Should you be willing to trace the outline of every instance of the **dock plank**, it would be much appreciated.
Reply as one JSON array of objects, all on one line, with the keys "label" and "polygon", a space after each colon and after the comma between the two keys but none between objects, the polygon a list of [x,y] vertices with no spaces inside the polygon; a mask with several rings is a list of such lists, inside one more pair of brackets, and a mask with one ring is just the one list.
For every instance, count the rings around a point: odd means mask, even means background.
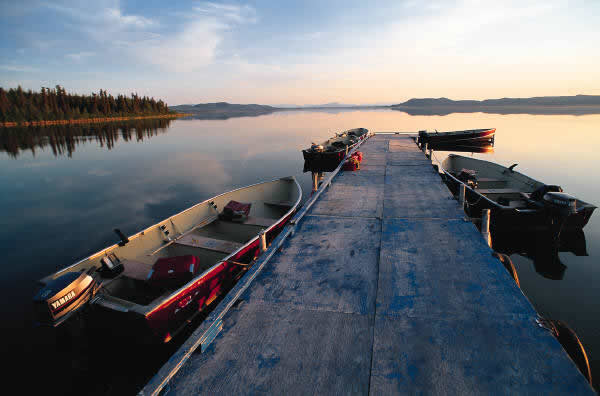
[{"label": "dock plank", "polygon": [[558,393],[593,394],[592,390],[553,336],[535,323],[537,314],[489,248],[443,184],[438,174],[410,137],[399,135],[374,135],[359,148],[365,155],[359,171],[339,173],[296,227],[294,232],[259,272],[249,272],[240,282],[250,278],[237,295],[237,305],[218,306],[210,318],[222,318],[222,330],[210,344],[202,342],[202,352],[191,353],[213,324],[203,324],[145,388],[143,394],[155,394],[168,383],[168,394],[222,393],[227,394],[471,394]]}]

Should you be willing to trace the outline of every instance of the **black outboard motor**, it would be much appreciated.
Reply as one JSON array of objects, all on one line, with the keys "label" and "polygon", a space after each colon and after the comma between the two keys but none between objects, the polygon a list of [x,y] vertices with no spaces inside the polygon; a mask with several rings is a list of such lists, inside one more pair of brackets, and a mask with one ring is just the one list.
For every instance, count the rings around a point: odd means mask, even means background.
[{"label": "black outboard motor", "polygon": [[95,294],[98,288],[98,283],[94,278],[85,272],[68,272],[53,280],[40,290],[34,298],[34,308],[37,319],[40,324],[56,327],[63,323],[70,317],[86,305]]},{"label": "black outboard motor", "polygon": [[541,202],[542,201],[545,194],[549,192],[563,192],[562,188],[560,186],[554,185],[543,185],[537,189],[531,194],[530,198],[535,201]]},{"label": "black outboard motor", "polygon": [[556,241],[558,241],[562,230],[569,216],[577,213],[577,199],[569,194],[564,193],[560,186],[551,185],[545,186],[539,188],[531,194],[530,199],[545,209],[550,221],[552,232]]},{"label": "black outboard motor", "polygon": [[564,192],[560,186],[550,185],[545,185],[535,190],[531,195],[531,199],[541,203],[553,213],[562,216],[568,216],[577,212],[577,199],[574,197]]}]

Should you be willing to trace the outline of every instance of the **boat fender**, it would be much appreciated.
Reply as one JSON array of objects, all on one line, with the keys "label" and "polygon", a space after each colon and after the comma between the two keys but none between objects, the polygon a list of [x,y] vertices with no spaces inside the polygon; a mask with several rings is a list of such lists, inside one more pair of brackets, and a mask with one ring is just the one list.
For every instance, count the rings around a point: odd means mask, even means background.
[{"label": "boat fender", "polygon": [[519,288],[520,288],[520,283],[517,271],[510,257],[511,256],[505,255],[507,254],[500,253],[493,251],[492,256],[498,259],[503,265],[507,270],[512,277]]},{"label": "boat fender", "polygon": [[565,322],[559,320],[540,318],[537,321],[540,326],[550,331],[556,338],[583,375],[585,376],[591,386],[593,386],[591,368],[588,356],[584,347],[577,335]]}]

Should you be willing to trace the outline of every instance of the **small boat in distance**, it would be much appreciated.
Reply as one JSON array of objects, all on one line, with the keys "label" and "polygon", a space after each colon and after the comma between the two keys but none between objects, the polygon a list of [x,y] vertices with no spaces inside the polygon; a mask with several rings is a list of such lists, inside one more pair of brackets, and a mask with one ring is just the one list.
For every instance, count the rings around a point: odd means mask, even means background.
[{"label": "small boat in distance", "polygon": [[418,139],[417,143],[422,144],[428,143],[428,147],[434,144],[452,144],[461,145],[479,143],[493,143],[496,129],[494,128],[487,129],[479,129],[456,131],[441,132],[421,131],[418,132]]},{"label": "small boat in distance", "polygon": [[57,327],[79,312],[106,318],[102,323],[113,323],[125,332],[125,323],[135,323],[137,331],[142,327],[145,338],[167,342],[197,314],[230,289],[261,253],[261,236],[263,232],[267,245],[276,237],[297,209],[302,197],[301,187],[294,177],[288,177],[241,188],[210,198],[129,237],[116,230],[121,241],[41,280],[42,288],[33,299],[38,323]]},{"label": "small boat in distance", "polygon": [[445,183],[454,194],[458,195],[460,185],[465,185],[466,211],[471,217],[480,217],[482,209],[491,209],[491,228],[500,229],[524,229],[549,230],[558,234],[562,229],[581,229],[586,225],[596,207],[563,192],[559,186],[547,185],[515,171],[516,164],[506,167],[486,161],[454,154],[450,154],[442,163]]},{"label": "small boat in distance", "polygon": [[310,148],[302,150],[304,159],[306,161],[328,161],[326,160],[340,161],[346,156],[346,150],[351,150],[359,142],[368,136],[368,130],[364,128],[355,128],[335,135],[335,136],[319,144],[313,143]]}]

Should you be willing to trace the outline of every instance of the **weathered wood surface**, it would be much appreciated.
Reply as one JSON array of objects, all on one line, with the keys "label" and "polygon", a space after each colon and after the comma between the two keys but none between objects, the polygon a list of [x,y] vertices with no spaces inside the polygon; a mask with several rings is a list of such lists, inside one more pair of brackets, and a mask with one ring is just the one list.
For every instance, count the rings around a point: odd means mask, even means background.
[{"label": "weathered wood surface", "polygon": [[[205,351],[193,353],[167,384],[168,394],[369,394],[561,393],[594,394],[586,381],[551,334],[535,324],[536,313],[500,263],[495,259],[474,226],[468,222],[432,167],[410,138],[396,135],[377,135],[362,146],[364,158],[360,171],[340,173],[288,239],[242,294],[236,306],[223,316],[223,329]],[[143,390],[151,394],[161,382],[160,374]],[[177,361],[171,361],[160,373],[176,372]]]}]

